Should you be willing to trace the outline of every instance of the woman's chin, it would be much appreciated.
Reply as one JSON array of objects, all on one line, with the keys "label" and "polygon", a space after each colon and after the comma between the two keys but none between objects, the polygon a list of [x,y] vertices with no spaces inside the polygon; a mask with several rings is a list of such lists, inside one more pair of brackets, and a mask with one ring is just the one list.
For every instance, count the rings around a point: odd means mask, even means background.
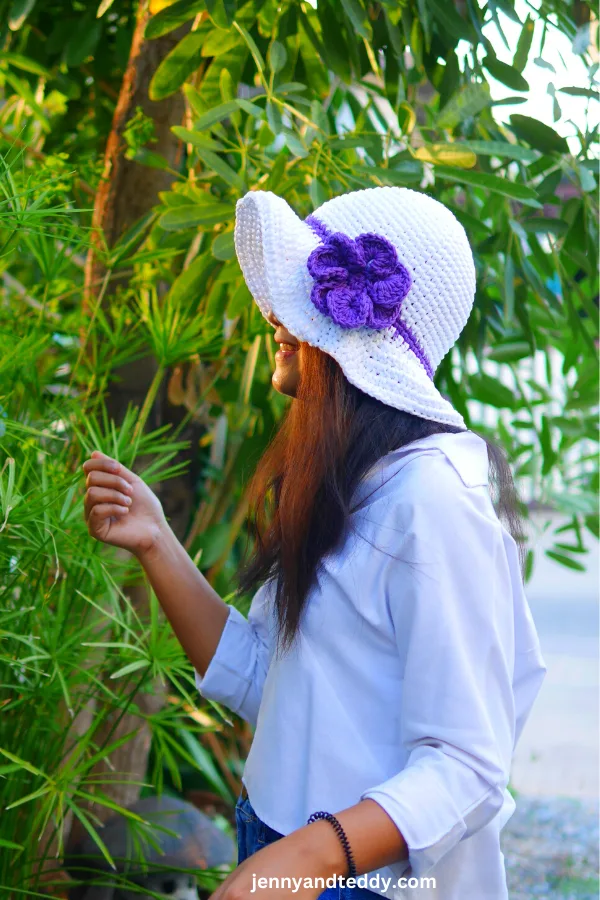
[{"label": "woman's chin", "polygon": [[280,393],[292,397],[296,396],[299,379],[299,370],[295,353],[294,356],[280,362],[278,361],[272,376],[272,386]]}]

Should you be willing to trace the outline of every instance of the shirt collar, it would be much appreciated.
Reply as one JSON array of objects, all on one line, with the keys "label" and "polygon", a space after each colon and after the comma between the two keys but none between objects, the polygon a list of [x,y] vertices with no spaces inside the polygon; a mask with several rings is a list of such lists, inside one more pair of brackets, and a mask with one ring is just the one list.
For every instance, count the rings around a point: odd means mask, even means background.
[{"label": "shirt collar", "polygon": [[360,503],[373,493],[405,465],[408,457],[419,455],[433,449],[440,450],[456,471],[467,488],[488,484],[488,461],[487,446],[484,440],[473,432],[467,430],[456,433],[444,433],[431,435],[409,443],[384,455],[363,477],[354,495],[354,503]]}]

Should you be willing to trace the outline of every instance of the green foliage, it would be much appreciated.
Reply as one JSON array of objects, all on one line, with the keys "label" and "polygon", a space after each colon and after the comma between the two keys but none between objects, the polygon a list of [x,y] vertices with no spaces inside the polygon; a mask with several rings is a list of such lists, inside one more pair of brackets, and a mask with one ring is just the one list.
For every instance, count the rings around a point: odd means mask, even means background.
[{"label": "green foliage", "polygon": [[[217,708],[196,709],[192,673],[154,601],[145,619],[123,595],[132,569],[118,554],[90,542],[83,521],[80,463],[94,447],[109,452],[157,483],[181,472],[176,459],[184,423],[194,422],[202,436],[193,450],[198,504],[187,538],[188,550],[222,596],[230,596],[246,537],[243,487],[288,404],[271,389],[273,333],[252,302],[235,258],[232,235],[235,202],[251,187],[278,192],[302,216],[342,191],[387,184],[426,190],[452,209],[470,234],[479,278],[474,311],[456,347],[440,366],[435,380],[473,427],[500,437],[524,489],[563,515],[550,558],[575,569],[582,565],[586,531],[597,535],[597,204],[593,130],[575,131],[569,145],[553,128],[527,116],[513,115],[508,126],[497,123],[487,75],[523,93],[527,58],[547,66],[526,18],[516,49],[491,45],[489,21],[501,22],[496,9],[516,19],[513,2],[468,4],[464,13],[443,0],[390,2],[319,0],[316,10],[304,0],[178,0],[149,18],[146,40],[182,32],[147,86],[154,100],[183,92],[188,113],[172,132],[181,145],[181,165],[151,211],[105,252],[106,275],[93,302],[82,303],[83,266],[102,155],[127,59],[136,9],[133,0],[96,4],[0,0],[1,49],[0,265],[0,596],[2,600],[0,763],[1,794],[0,845],[24,848],[0,855],[0,889],[37,890],[35,870],[53,831],[59,839],[89,793],[106,804],[112,775],[99,782],[94,764],[112,750],[106,726],[162,681],[175,701],[147,718],[153,735],[152,786],[181,788],[181,773],[231,800],[228,778],[199,738],[221,726]],[[106,416],[106,390],[118,391],[124,365],[145,359],[155,373],[144,403],[116,424]],[[124,131],[123,151],[142,166],[170,169],[153,142],[152,121],[137,111]],[[545,26],[576,38],[579,4],[543,3]],[[158,395],[184,410],[182,425],[145,428]],[[561,89],[597,102],[596,69],[590,64],[590,89]]]},{"label": "green foliage", "polygon": [[[86,213],[60,201],[60,183],[46,170],[3,167],[0,231],[4,265],[21,276],[21,261],[28,260],[27,289],[14,276],[6,276],[0,318],[0,593],[2,610],[0,668],[2,714],[0,720],[1,846],[18,854],[0,854],[0,890],[36,890],[41,862],[46,861],[46,879],[59,877],[55,853],[62,855],[70,816],[75,815],[103,848],[97,817],[83,806],[92,796],[98,805],[116,809],[110,798],[110,786],[119,782],[120,772],[98,775],[97,764],[130,737],[111,737],[111,718],[138,709],[140,697],[162,685],[171,690],[173,702],[153,716],[140,710],[154,737],[154,785],[159,788],[166,777],[175,790],[182,787],[181,772],[232,800],[231,790],[196,735],[221,727],[214,713],[204,712],[202,727],[190,716],[196,705],[193,677],[184,655],[152,596],[149,617],[143,619],[122,590],[131,575],[130,563],[90,540],[83,519],[81,461],[99,447],[131,466],[143,458],[142,475],[150,484],[166,480],[182,471],[174,457],[184,445],[168,428],[142,430],[167,365],[199,354],[206,361],[217,357],[223,344],[182,275],[159,307],[153,282],[143,277],[145,263],[138,249],[152,220],[113,251],[105,287],[123,266],[136,266],[136,287],[107,300],[103,290],[95,309],[86,311],[65,286],[82,287],[80,252],[85,247]],[[140,410],[130,409],[119,426],[107,418],[102,396],[114,369],[152,351],[160,364],[145,405]],[[203,883],[213,885],[216,877],[208,872]]]}]

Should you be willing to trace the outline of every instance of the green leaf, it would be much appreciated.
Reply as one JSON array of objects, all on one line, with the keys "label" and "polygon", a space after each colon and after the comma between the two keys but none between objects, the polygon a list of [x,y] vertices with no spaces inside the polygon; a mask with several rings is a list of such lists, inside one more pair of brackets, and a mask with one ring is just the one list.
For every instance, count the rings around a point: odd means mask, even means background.
[{"label": "green leaf", "polygon": [[491,104],[492,100],[489,85],[485,83],[471,83],[458,92],[454,94],[437,117],[437,126],[442,129],[455,127],[461,122],[468,118],[476,116],[479,112]]},{"label": "green leaf", "polygon": [[277,135],[283,131],[284,129],[282,116],[280,108],[271,101],[267,101],[266,108],[266,115],[268,124],[270,129],[273,134]]},{"label": "green leaf", "polygon": [[8,17],[8,24],[11,31],[18,31],[24,23],[27,17],[31,12],[35,6],[36,0],[13,0],[10,9]]},{"label": "green leaf", "polygon": [[541,206],[533,189],[527,186],[513,182],[507,179],[485,173],[465,170],[459,170],[438,166],[435,169],[435,176],[445,180],[468,184],[517,200],[526,205],[537,207]]},{"label": "green leaf", "polygon": [[531,356],[531,347],[527,342],[521,341],[517,341],[504,344],[496,345],[488,354],[488,358],[497,362],[511,362]]},{"label": "green leaf", "polygon": [[273,73],[276,73],[283,69],[287,60],[287,52],[283,44],[278,41],[274,40],[270,46],[268,55],[270,68]]},{"label": "green leaf", "polygon": [[202,161],[207,169],[214,172],[228,184],[241,192],[245,191],[246,186],[243,177],[224,161],[222,158],[212,151],[200,146],[196,146],[196,153]]},{"label": "green leaf", "polygon": [[448,3],[447,0],[427,0],[427,6],[432,13],[442,34],[447,35],[456,40],[463,39],[472,43],[474,38],[474,33],[470,25],[462,17],[457,11],[453,3]]},{"label": "green leaf", "polygon": [[[589,549],[584,546],[576,544],[572,544],[560,542],[556,542],[554,545],[554,548],[558,548],[566,551],[585,555],[589,553]],[[570,525],[566,528],[558,529],[556,533],[559,531],[572,530],[572,525]]]},{"label": "green leaf", "polygon": [[541,472],[543,476],[547,475],[553,467],[557,458],[557,454],[552,446],[551,431],[549,420],[546,415],[542,415],[541,428],[539,436],[543,460]]},{"label": "green leaf", "polygon": [[32,774],[39,776],[47,780],[45,775],[42,771],[26,760],[13,754],[5,749],[0,747],[0,754],[11,760],[13,762],[18,764],[19,766]]},{"label": "green leaf", "polygon": [[176,92],[186,80],[199,67],[202,56],[202,47],[206,34],[200,30],[186,35],[170,52],[162,61],[156,70],[150,82],[149,89],[149,95],[152,100],[157,101],[165,98]]},{"label": "green leaf", "polygon": [[504,275],[504,320],[507,324],[511,321],[514,314],[515,286],[515,269],[513,257],[510,253],[510,241],[506,255]]},{"label": "green leaf", "polygon": [[369,41],[372,40],[373,35],[371,26],[366,11],[359,0],[341,0],[341,4],[356,33],[362,38]]},{"label": "green leaf", "polygon": [[589,88],[575,87],[566,87],[564,88],[558,88],[558,91],[571,96],[578,96],[596,100],[600,100],[600,92],[597,90]]},{"label": "green leaf", "polygon": [[[352,68],[350,51],[346,43],[345,37],[339,21],[334,11],[333,5],[329,3],[322,3],[317,5],[317,13],[321,27],[321,32],[325,39],[324,43],[312,41],[315,49],[328,68],[348,85],[352,82]],[[303,22],[307,35],[312,39],[310,21],[307,17]]]},{"label": "green leaf", "polygon": [[124,666],[110,676],[111,679],[116,679],[132,673],[132,672],[137,671],[143,668],[147,668],[150,664],[149,660],[145,659],[140,660],[136,660]]},{"label": "green leaf", "polygon": [[475,375],[471,375],[468,380],[470,389],[470,395],[472,399],[497,408],[507,408],[515,410],[519,407],[519,403],[518,399],[509,388],[502,384],[496,379],[484,373],[480,373]]},{"label": "green leaf", "polygon": [[535,65],[541,68],[549,70],[556,75],[556,70],[554,66],[550,63],[544,60],[540,57],[536,57],[533,61]]},{"label": "green leaf", "polygon": [[136,247],[141,243],[155,219],[156,215],[154,211],[150,210],[138,219],[120,236],[111,249],[109,258],[110,265],[114,266],[121,258],[133,252]]},{"label": "green leaf", "polygon": [[544,551],[548,557],[568,568],[578,571],[585,572],[586,570],[586,566],[579,562],[564,554],[549,550]]},{"label": "green leaf", "polygon": [[401,30],[397,25],[393,23],[387,9],[383,8],[384,16],[387,31],[392,48],[394,53],[397,58],[403,61],[404,49],[404,44]]},{"label": "green leaf", "polygon": [[101,18],[110,8],[113,4],[115,0],[102,0],[98,8],[96,15],[97,18]]},{"label": "green leaf", "polygon": [[174,30],[186,22],[194,18],[199,13],[205,11],[205,4],[204,0],[176,0],[176,2],[152,16],[147,25],[145,31],[145,38],[149,40],[157,38]]},{"label": "green leaf", "polygon": [[227,261],[235,256],[234,236],[232,231],[219,234],[213,241],[211,247],[211,252],[216,259]]},{"label": "green leaf", "polygon": [[100,39],[103,28],[103,23],[87,16],[82,19],[77,28],[65,47],[64,58],[65,64],[70,68],[75,68],[81,65],[88,57],[92,56]]},{"label": "green leaf", "polygon": [[444,144],[426,144],[416,149],[413,155],[420,161],[435,164],[444,164],[461,168],[471,168],[477,164],[477,158],[474,152],[468,148],[464,148],[461,142]]},{"label": "green leaf", "polygon": [[466,149],[472,150],[476,155],[494,156],[511,159],[527,163],[535,161],[538,157],[537,152],[517,144],[512,144],[507,141],[463,140],[457,143]]},{"label": "green leaf", "polygon": [[206,8],[215,26],[222,29],[226,29],[230,27],[234,20],[236,4],[235,0],[205,0],[206,4]]},{"label": "green leaf", "polygon": [[527,98],[522,96],[511,96],[507,97],[497,100],[492,101],[491,106],[495,108],[500,106],[507,105],[513,106],[514,105],[522,104],[527,102]]},{"label": "green leaf", "polygon": [[28,57],[21,54],[8,52],[0,51],[0,63],[5,62],[21,70],[42,76],[47,78],[51,77],[51,72],[36,61]]},{"label": "green leaf", "polygon": [[309,155],[309,151],[305,146],[300,137],[294,132],[284,128],[283,134],[286,146],[294,156],[301,158],[305,158]]},{"label": "green leaf", "polygon": [[223,779],[215,764],[213,757],[200,743],[194,734],[186,728],[178,729],[178,734],[180,741],[186,748],[193,762],[211,785],[216,789],[221,796],[230,799],[232,795],[230,789]]},{"label": "green leaf", "polygon": [[240,43],[242,39],[239,33],[235,29],[230,29],[226,31],[219,29],[214,29],[209,33],[204,42],[201,54],[204,57],[217,57],[227,52],[233,47]]},{"label": "green leaf", "polygon": [[528,13],[522,28],[513,59],[512,65],[518,72],[522,72],[526,66],[534,34],[534,23]]},{"label": "green leaf", "polygon": [[[24,846],[4,839],[0,838],[0,847],[3,847],[7,849],[23,850]],[[12,29],[15,30],[17,29]]]},{"label": "green leaf", "polygon": [[560,511],[575,515],[579,514],[588,515],[592,515],[597,514],[597,495],[590,493],[575,493],[571,491],[558,494],[553,492],[549,492],[549,498]]},{"label": "green leaf", "polygon": [[309,189],[309,194],[314,209],[316,209],[324,203],[327,199],[327,195],[323,186],[318,178],[312,178]]},{"label": "green leaf", "polygon": [[116,871],[116,866],[105,844],[84,811],[75,805],[71,798],[67,797],[66,800],[67,804],[72,811],[74,815],[81,823],[92,839],[95,845],[101,852],[106,861],[113,871]]},{"label": "green leaf", "polygon": [[265,110],[262,107],[243,98],[239,98],[235,100],[240,108],[255,118],[260,119],[264,117]]},{"label": "green leaf", "polygon": [[374,167],[363,167],[365,172],[376,177],[385,183],[402,186],[408,184],[415,184],[421,182],[423,175],[423,164],[418,160],[414,159],[412,160],[404,160],[388,168]]},{"label": "green leaf", "polygon": [[495,79],[514,90],[521,91],[528,91],[530,87],[528,83],[518,70],[492,56],[487,55],[483,60],[482,64]]},{"label": "green leaf", "polygon": [[186,205],[169,210],[160,217],[158,223],[164,230],[174,231],[201,226],[210,226],[231,220],[234,213],[234,207],[207,199],[207,203]]},{"label": "green leaf", "polygon": [[201,131],[219,123],[229,117],[239,109],[239,105],[236,100],[232,100],[212,108],[197,119],[194,123],[194,131]]},{"label": "green leaf", "polygon": [[251,309],[253,305],[253,299],[246,284],[242,281],[238,288],[234,292],[229,301],[226,310],[226,314],[228,318],[232,319],[240,315],[246,309]]},{"label": "green leaf", "polygon": [[183,141],[205,149],[221,152],[225,150],[225,146],[218,141],[203,133],[196,131],[191,131],[180,126],[172,126],[171,131]]},{"label": "green leaf", "polygon": [[510,118],[511,127],[518,138],[525,141],[532,147],[544,153],[554,153],[567,154],[569,150],[567,141],[548,125],[530,117],[514,113]]},{"label": "green leaf", "polygon": [[194,259],[190,264],[175,280],[169,291],[169,299],[174,305],[185,306],[195,298],[200,297],[204,292],[209,277],[213,269],[214,262],[209,254],[204,253]]},{"label": "green leaf", "polygon": [[551,233],[559,235],[566,234],[569,229],[569,225],[564,219],[543,217],[544,216],[537,216],[530,219],[520,221],[520,224],[524,231],[530,233]]},{"label": "green leaf", "polygon": [[244,39],[253,57],[256,66],[261,76],[262,76],[265,68],[264,60],[254,40],[246,28],[238,22],[236,20],[235,26]]}]

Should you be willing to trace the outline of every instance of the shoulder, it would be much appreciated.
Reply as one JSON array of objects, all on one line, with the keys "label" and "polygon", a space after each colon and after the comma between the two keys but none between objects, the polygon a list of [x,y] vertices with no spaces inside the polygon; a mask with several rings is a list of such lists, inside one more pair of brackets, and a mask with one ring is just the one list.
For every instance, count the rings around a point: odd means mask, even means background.
[{"label": "shoulder", "polygon": [[446,433],[432,436],[414,444],[414,452],[407,454],[401,473],[400,481],[406,486],[423,478],[432,479],[441,487],[459,490],[461,485],[466,488],[473,488],[487,485],[489,465],[487,447],[484,440],[474,433],[469,431],[455,433]]},{"label": "shoulder", "polygon": [[436,435],[434,440],[417,441],[411,453],[402,456],[395,467],[392,460],[381,470],[382,486],[373,498],[385,521],[405,537],[427,544],[440,541],[453,543],[468,533],[474,542],[500,527],[491,499],[488,486],[488,459],[486,442],[470,431],[457,434]]},{"label": "shoulder", "polygon": [[468,496],[487,492],[489,463],[485,441],[473,432],[437,434],[415,442],[386,455],[380,462],[377,471],[370,476],[368,483],[368,501],[372,503],[385,499],[392,500],[394,506],[408,507],[415,504],[436,506],[448,499],[462,495]]}]

